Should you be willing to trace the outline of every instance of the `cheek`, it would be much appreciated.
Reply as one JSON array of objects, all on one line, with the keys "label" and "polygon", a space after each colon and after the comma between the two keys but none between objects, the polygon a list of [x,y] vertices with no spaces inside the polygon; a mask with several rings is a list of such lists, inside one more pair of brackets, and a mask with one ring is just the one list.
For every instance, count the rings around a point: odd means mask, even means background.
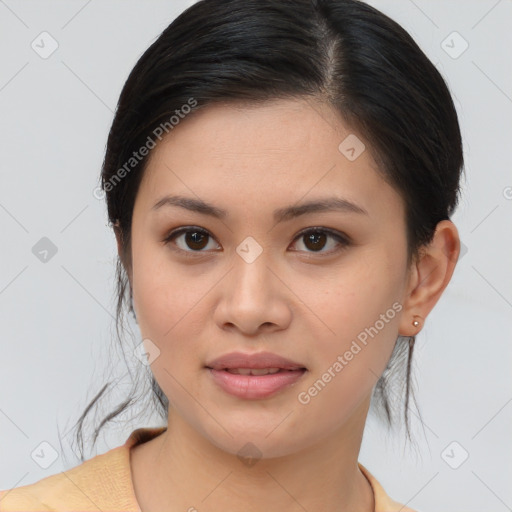
[{"label": "cheek", "polygon": [[174,327],[186,313],[191,297],[191,292],[185,277],[182,273],[170,271],[169,264],[165,256],[165,250],[151,242],[140,241],[134,244],[133,257],[133,299],[140,331],[142,336],[152,339],[154,338],[159,346],[163,339],[172,334]]},{"label": "cheek", "polygon": [[314,334],[316,348],[314,352],[315,366],[307,383],[299,391],[299,401],[302,405],[304,413],[311,414],[319,424],[334,429],[348,419],[369,395],[386,366],[397,339],[399,318],[402,307],[399,301],[399,281],[389,276],[379,281],[372,278],[374,273],[379,276],[378,269],[374,266],[371,271],[363,273],[350,272],[350,276],[332,282],[328,293],[317,295],[317,300],[314,310],[319,311],[322,322],[315,322],[316,335]]},{"label": "cheek", "polygon": [[[357,261],[336,273],[336,277],[323,287],[319,287],[312,300],[311,310],[318,312],[317,316],[320,321],[315,321],[317,332],[317,338],[323,364],[328,367],[334,363],[339,355],[346,355],[347,366],[371,368],[376,373],[384,369],[398,336],[400,313],[402,309],[401,300],[404,283],[402,275],[402,263],[390,252],[382,250],[373,257],[359,257]],[[372,376],[367,370],[367,378]]]},{"label": "cheek", "polygon": [[207,276],[198,276],[193,267],[171,265],[170,260],[165,249],[154,247],[149,243],[139,243],[133,254],[133,298],[139,330],[143,339],[148,338],[157,346],[162,357],[155,361],[151,368],[157,371],[159,366],[164,365],[173,373],[180,370],[183,365],[196,364],[197,351],[194,347],[195,340],[201,339],[201,330],[204,329],[207,303],[205,296],[215,281]]}]

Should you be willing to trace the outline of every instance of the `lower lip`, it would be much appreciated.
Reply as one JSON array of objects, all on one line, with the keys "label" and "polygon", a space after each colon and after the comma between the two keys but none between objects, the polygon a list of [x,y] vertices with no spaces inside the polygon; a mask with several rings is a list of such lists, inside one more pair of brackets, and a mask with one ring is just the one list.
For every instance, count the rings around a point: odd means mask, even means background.
[{"label": "lower lip", "polygon": [[226,393],[244,399],[262,399],[267,398],[298,381],[306,373],[305,369],[292,371],[284,370],[277,373],[258,376],[234,374],[224,370],[217,370],[209,368],[208,369],[214,380]]}]

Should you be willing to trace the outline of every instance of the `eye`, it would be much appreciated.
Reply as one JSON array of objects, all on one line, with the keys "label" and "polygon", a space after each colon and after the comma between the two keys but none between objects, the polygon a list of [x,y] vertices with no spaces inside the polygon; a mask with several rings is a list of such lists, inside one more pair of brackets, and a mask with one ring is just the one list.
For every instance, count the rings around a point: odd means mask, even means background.
[{"label": "eye", "polygon": [[[304,240],[303,244],[308,250],[305,252],[322,253],[320,254],[333,253],[343,249],[350,245],[350,239],[341,233],[325,228],[317,227],[315,228],[310,228],[299,233],[295,240]],[[334,249],[325,251],[321,251],[324,247],[329,246],[328,242],[329,238],[335,242],[330,244]],[[339,247],[335,247],[337,243]]]},{"label": "eye", "polygon": [[[327,228],[315,227],[303,231],[298,234],[294,241],[302,239],[307,252],[319,253],[323,254],[328,253],[333,253],[343,249],[351,244],[350,239],[341,233]],[[170,233],[163,241],[164,244],[170,244],[172,249],[187,254],[185,255],[195,256],[207,250],[214,250],[216,247],[208,247],[209,243],[208,239],[214,240],[212,236],[204,229],[192,226],[177,229]],[[329,246],[329,239],[335,241],[330,244],[334,249],[323,251],[321,250]]]},{"label": "eye", "polygon": [[191,226],[178,229],[170,233],[163,241],[166,245],[173,241],[175,241],[176,248],[172,247],[172,249],[188,253],[201,252],[206,252],[201,249],[208,248],[208,238],[213,239],[207,231],[196,227]]}]

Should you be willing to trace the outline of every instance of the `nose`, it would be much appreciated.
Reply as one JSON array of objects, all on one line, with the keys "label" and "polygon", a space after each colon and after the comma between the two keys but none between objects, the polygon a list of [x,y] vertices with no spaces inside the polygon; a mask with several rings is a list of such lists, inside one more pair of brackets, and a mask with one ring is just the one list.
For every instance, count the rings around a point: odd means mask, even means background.
[{"label": "nose", "polygon": [[237,330],[248,336],[252,336],[262,333],[268,333],[288,328],[293,314],[290,307],[290,298],[292,294],[270,262],[264,252],[251,264],[236,254],[232,268],[219,284],[220,297],[214,315],[217,325],[224,330]]}]

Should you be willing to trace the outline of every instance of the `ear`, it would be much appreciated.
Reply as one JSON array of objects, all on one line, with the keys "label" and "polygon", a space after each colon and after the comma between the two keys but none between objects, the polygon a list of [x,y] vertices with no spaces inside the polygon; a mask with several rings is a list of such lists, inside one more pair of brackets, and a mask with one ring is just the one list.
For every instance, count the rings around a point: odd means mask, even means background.
[{"label": "ear", "polygon": [[[456,226],[449,220],[443,220],[438,223],[432,240],[429,244],[421,248],[418,256],[411,264],[405,298],[403,302],[403,309],[398,333],[403,336],[415,336],[422,327],[426,318],[437,302],[451,279],[460,253],[460,240]],[[415,326],[412,322],[416,320],[420,323]]]}]

